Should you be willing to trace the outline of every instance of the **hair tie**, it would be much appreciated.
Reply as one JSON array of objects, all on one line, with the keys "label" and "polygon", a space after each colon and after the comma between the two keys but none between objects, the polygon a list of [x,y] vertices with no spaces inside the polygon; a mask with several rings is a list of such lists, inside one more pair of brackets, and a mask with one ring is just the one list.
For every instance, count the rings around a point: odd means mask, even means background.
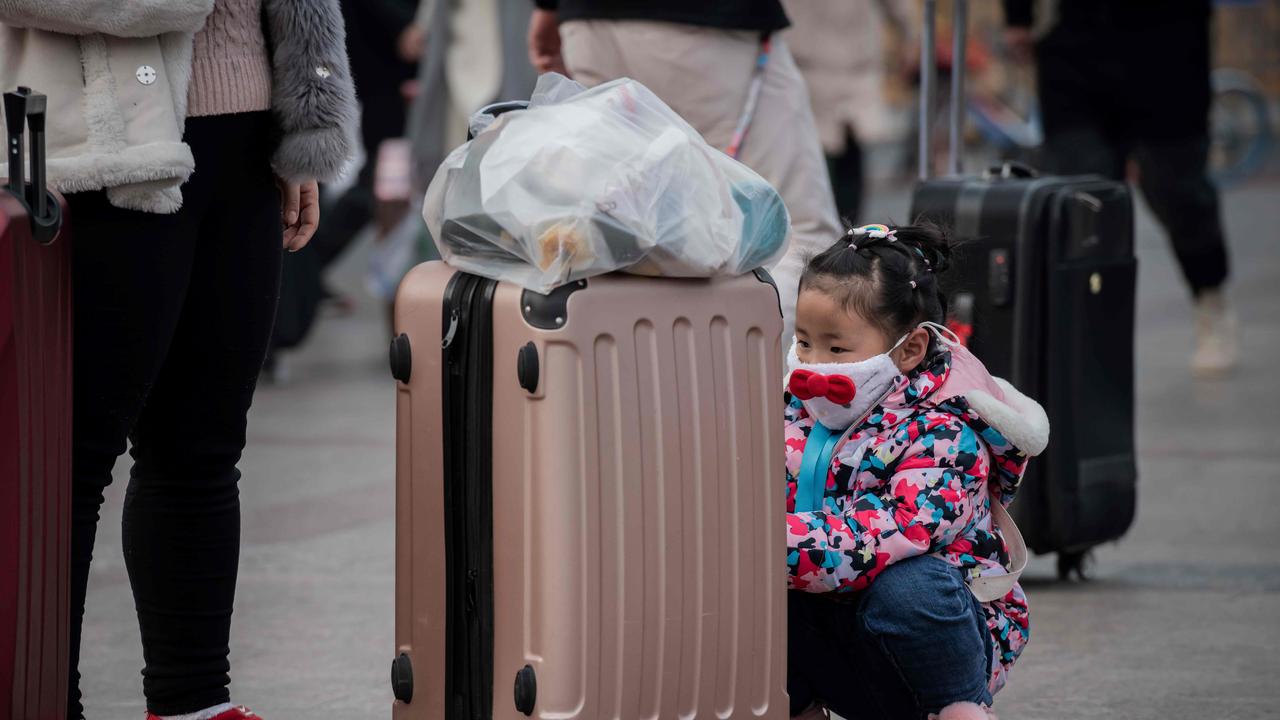
[{"label": "hair tie", "polygon": [[852,250],[856,251],[858,250],[858,246],[855,242],[851,242],[848,244],[848,248]]},{"label": "hair tie", "polygon": [[916,289],[918,286],[916,281],[914,280],[910,280],[909,283],[912,289]]}]

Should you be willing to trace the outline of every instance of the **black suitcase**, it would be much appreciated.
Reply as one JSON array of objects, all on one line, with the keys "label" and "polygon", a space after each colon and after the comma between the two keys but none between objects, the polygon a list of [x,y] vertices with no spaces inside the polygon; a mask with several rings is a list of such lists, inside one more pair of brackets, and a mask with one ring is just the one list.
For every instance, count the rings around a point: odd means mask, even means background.
[{"label": "black suitcase", "polygon": [[[1012,162],[976,177],[959,175],[960,119],[953,114],[951,122],[950,178],[929,179],[929,133],[921,132],[921,180],[912,197],[911,216],[927,218],[950,228],[959,243],[945,288],[951,297],[952,323],[994,375],[1004,377],[1043,403],[1053,432],[1046,454],[1031,464],[1011,511],[1029,546],[1037,553],[1058,552],[1058,575],[1083,574],[1082,564],[1090,547],[1122,536],[1133,521],[1136,498],[1136,465],[1134,437],[1134,323],[1137,261],[1134,255],[1132,199],[1127,185],[1096,176],[1044,177]],[[952,109],[963,106],[963,63],[956,63],[952,79]],[[921,128],[926,128],[933,86],[926,71],[921,94]],[[924,48],[933,48],[935,0],[926,1]],[[956,28],[964,29],[966,0],[955,0]],[[953,57],[964,57],[964,32],[956,32]]]}]

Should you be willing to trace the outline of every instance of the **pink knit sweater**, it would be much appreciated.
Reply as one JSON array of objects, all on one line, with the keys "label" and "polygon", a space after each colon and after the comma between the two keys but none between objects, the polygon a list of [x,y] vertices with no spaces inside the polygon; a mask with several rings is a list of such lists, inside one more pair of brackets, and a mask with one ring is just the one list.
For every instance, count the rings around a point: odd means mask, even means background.
[{"label": "pink knit sweater", "polygon": [[194,40],[192,74],[188,97],[188,116],[208,116],[266,110],[271,107],[271,68],[262,27],[262,0],[215,0],[213,11]]}]

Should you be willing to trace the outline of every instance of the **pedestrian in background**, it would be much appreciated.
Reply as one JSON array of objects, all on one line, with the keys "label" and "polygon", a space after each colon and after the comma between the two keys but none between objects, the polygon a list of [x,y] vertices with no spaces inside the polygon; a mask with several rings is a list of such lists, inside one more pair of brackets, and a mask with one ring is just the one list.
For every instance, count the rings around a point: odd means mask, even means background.
[{"label": "pedestrian in background", "polygon": [[400,58],[397,48],[401,36],[412,23],[417,0],[340,0],[346,31],[346,44],[360,105],[359,133],[364,159],[353,183],[330,201],[328,192],[323,202],[326,221],[306,250],[286,258],[283,266],[281,296],[272,343],[264,369],[265,378],[276,383],[288,378],[281,352],[298,348],[309,336],[322,303],[330,299],[349,311],[352,302],[336,294],[325,281],[325,274],[373,219],[375,206],[374,185],[379,147],[385,140],[403,136],[407,104],[401,88],[414,77],[414,64]]},{"label": "pedestrian in background", "polygon": [[87,586],[100,507],[116,460],[130,442],[133,464],[123,512],[124,557],[135,601],[145,662],[143,684],[149,718],[233,719],[258,717],[229,703],[229,637],[238,566],[240,523],[237,464],[246,440],[246,417],[273,327],[283,247],[295,251],[306,245],[318,225],[318,179],[331,179],[350,157],[356,110],[337,0],[7,0],[0,7],[0,86],[28,85],[48,94],[48,180],[66,195],[74,234],[74,347],[69,718],[83,718],[77,666]]},{"label": "pedestrian in background", "polygon": [[405,50],[418,64],[418,92],[411,105],[408,133],[413,142],[414,185],[423,193],[439,165],[450,151],[466,140],[468,117],[483,106],[501,100],[528,99],[533,89],[537,76],[523,48],[532,8],[527,0],[421,0],[415,27],[417,35],[411,39]]},{"label": "pedestrian in background", "polygon": [[403,86],[410,106],[404,139],[383,142],[375,183],[375,245],[369,259],[366,287],[372,295],[386,304],[386,317],[391,318],[395,294],[405,273],[418,263],[441,258],[421,218],[422,200],[428,184],[446,155],[466,140],[469,116],[482,107],[497,101],[529,98],[537,79],[524,46],[532,5],[526,0],[420,0],[414,21],[402,33],[397,44],[400,59],[418,65],[417,77]]},{"label": "pedestrian in background", "polygon": [[[918,23],[913,0],[842,0],[838,2],[815,2],[811,0],[783,0],[792,27],[785,34],[797,65],[806,80],[821,143],[825,152],[837,210],[845,221],[856,224],[860,214],[865,185],[865,165],[862,144],[890,127],[884,95],[886,61],[895,62],[902,73],[918,64]],[[898,49],[887,48],[884,39],[896,40]]]},{"label": "pedestrian in background", "polygon": [[415,76],[415,62],[402,58],[398,50],[401,36],[413,23],[418,0],[340,0],[347,31],[347,45],[352,73],[360,105],[360,137],[364,161],[354,184],[325,209],[326,223],[317,233],[313,245],[323,269],[332,264],[373,217],[374,198],[373,187],[379,146],[383,141],[404,136],[407,102],[402,91],[403,85]]},{"label": "pedestrian in background", "polygon": [[1191,367],[1199,375],[1218,375],[1232,370],[1238,362],[1238,326],[1224,293],[1228,272],[1228,255],[1222,227],[1218,191],[1206,175],[1209,144],[1211,6],[1209,0],[1189,0],[1155,5],[1135,0],[1075,0],[1068,2],[1004,0],[1008,42],[1016,57],[1029,62],[1034,54],[1045,135],[1046,170],[1058,174],[1096,173],[1123,181],[1130,158],[1137,162],[1139,188],[1167,233],[1195,303],[1195,347]]},{"label": "pedestrian in background", "polygon": [[[787,339],[793,333],[796,290],[806,256],[823,251],[840,229],[806,87],[785,40],[777,33],[789,24],[780,0],[722,0],[714,3],[662,0],[640,3],[623,0],[538,0],[529,27],[530,62],[541,72],[560,71],[589,86],[626,76],[645,84],[714,146],[728,150],[777,188],[791,214],[792,228],[788,251],[773,270],[781,298]],[[761,68],[758,99],[753,112],[749,100],[757,67]],[[747,129],[745,139],[734,137],[741,125]]]}]

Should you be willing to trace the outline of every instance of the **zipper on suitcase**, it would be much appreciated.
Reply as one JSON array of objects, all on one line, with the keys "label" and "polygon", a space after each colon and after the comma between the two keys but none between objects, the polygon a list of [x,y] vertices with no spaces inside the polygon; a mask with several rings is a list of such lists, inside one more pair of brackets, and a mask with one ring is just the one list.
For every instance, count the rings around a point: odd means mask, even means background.
[{"label": "zipper on suitcase", "polygon": [[497,282],[460,272],[451,279],[445,291],[442,388],[444,465],[446,582],[446,632],[445,703],[447,720],[489,720],[492,716],[493,644],[492,515],[492,301]]}]

